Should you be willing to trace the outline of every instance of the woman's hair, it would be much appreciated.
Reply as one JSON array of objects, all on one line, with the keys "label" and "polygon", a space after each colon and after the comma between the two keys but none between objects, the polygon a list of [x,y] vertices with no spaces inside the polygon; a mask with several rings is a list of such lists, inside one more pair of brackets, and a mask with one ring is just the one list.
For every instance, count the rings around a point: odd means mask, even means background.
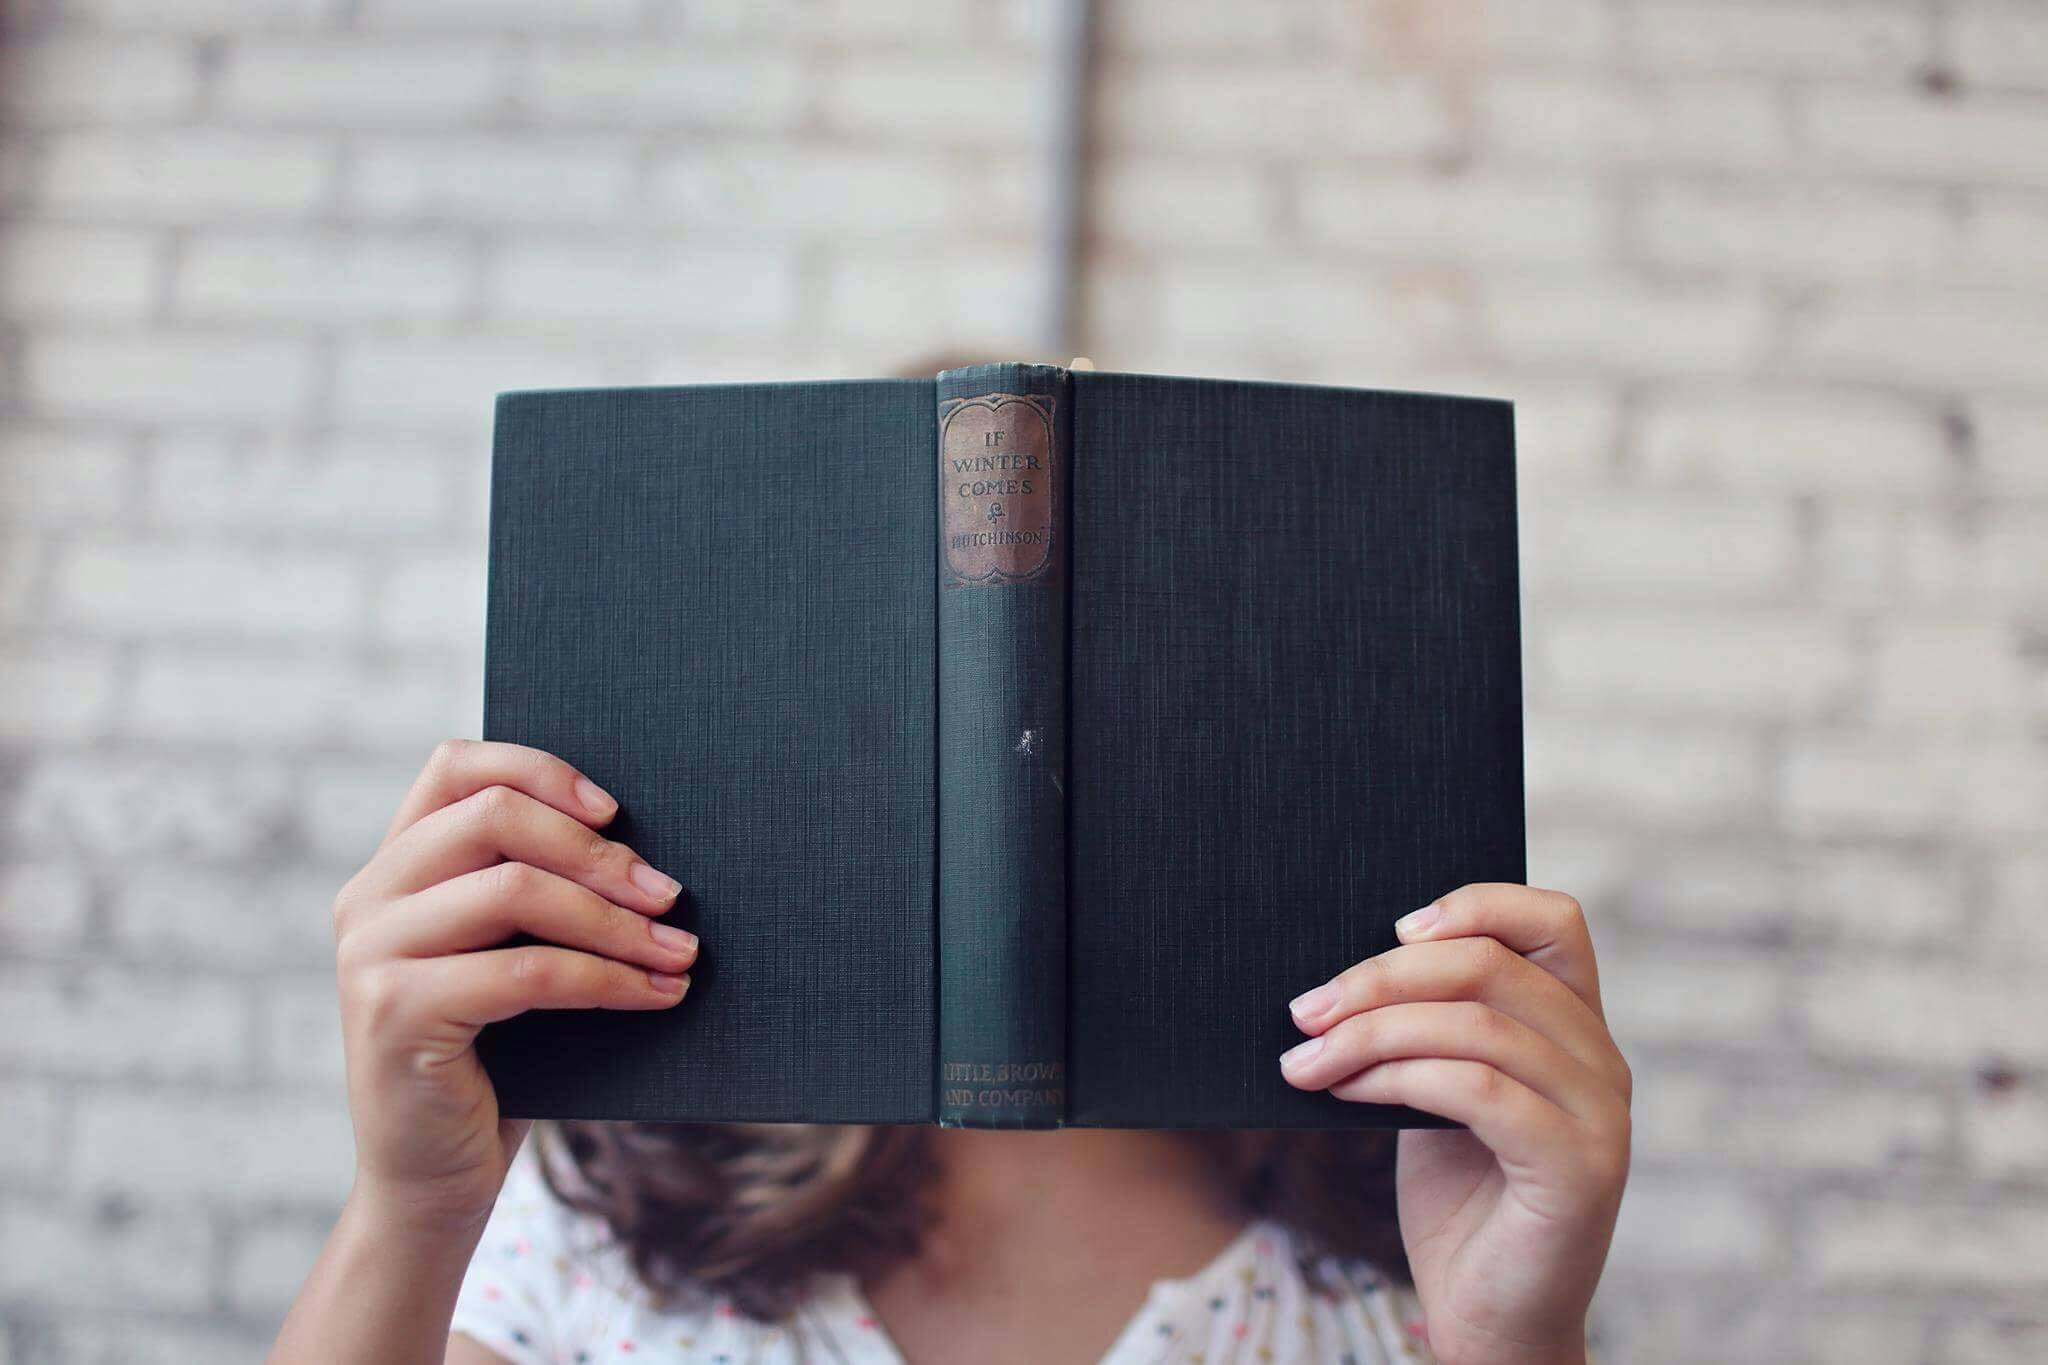
[{"label": "woman's hair", "polygon": [[[788,1315],[814,1273],[840,1270],[865,1279],[914,1252],[933,1215],[927,1128],[781,1125],[676,1125],[569,1122],[544,1132],[541,1167],[551,1191],[568,1207],[604,1220],[647,1288],[671,1303],[722,1293],[743,1313],[768,1321]],[[1260,1130],[1185,1133],[1209,1159],[1245,1214],[1282,1221],[1320,1251],[1363,1259],[1404,1282],[1409,1274],[1395,1215],[1392,1132]]]}]

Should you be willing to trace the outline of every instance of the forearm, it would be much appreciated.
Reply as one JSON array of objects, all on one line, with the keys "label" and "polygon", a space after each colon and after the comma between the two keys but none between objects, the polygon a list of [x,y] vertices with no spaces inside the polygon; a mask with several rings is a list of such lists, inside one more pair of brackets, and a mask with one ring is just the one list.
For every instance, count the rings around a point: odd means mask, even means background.
[{"label": "forearm", "polygon": [[360,1189],[352,1194],[283,1325],[268,1359],[274,1365],[440,1365],[446,1354],[449,1326],[461,1281],[484,1227],[417,1221],[401,1210],[384,1206]]}]

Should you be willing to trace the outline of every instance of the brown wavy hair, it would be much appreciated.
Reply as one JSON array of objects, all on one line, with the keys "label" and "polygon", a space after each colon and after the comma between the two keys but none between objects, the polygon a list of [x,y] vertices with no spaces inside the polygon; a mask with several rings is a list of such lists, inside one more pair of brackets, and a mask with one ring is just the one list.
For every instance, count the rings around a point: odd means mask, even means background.
[{"label": "brown wavy hair", "polygon": [[[928,1128],[789,1125],[682,1125],[568,1122],[538,1132],[546,1184],[563,1204],[607,1223],[640,1280],[666,1303],[691,1303],[711,1294],[725,1294],[739,1311],[766,1322],[787,1317],[815,1272],[848,1272],[863,1280],[914,1254],[932,1217],[934,1163],[927,1157]],[[1245,1216],[1281,1221],[1319,1251],[1363,1260],[1405,1283],[1409,1273],[1395,1215],[1392,1132],[1259,1130],[1185,1133],[1182,1138],[1201,1149]]]}]

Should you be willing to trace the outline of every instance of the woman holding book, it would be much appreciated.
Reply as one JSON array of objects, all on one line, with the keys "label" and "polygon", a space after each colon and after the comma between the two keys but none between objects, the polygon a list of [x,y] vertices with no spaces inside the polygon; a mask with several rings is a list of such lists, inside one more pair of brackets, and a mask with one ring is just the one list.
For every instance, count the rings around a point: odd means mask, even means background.
[{"label": "woman holding book", "polygon": [[680,887],[603,833],[618,803],[561,759],[511,744],[445,744],[405,798],[380,849],[335,900],[339,974],[358,1167],[350,1200],[272,1350],[275,1362],[866,1362],[1437,1361],[1543,1365],[1583,1360],[1586,1312],[1606,1255],[1628,1167],[1630,1075],[1604,1024],[1592,942],[1571,897],[1504,883],[1459,887],[1399,923],[1400,946],[1306,989],[1290,1006],[1304,1041],[1274,1062],[1290,1084],[1348,1101],[1404,1104],[1456,1121],[1462,1128],[1377,1132],[974,1131],[813,1127],[567,1124],[527,1142],[527,1124],[502,1118],[472,1044],[482,1025],[534,1009],[666,1010],[687,991],[696,940],[654,919],[672,907]]}]

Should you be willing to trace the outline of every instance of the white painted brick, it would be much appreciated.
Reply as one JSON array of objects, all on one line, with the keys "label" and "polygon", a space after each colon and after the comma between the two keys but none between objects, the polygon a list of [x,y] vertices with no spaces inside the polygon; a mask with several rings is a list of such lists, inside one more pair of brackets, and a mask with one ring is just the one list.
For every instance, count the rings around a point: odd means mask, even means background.
[{"label": "white painted brick", "polygon": [[1091,208],[1091,230],[1112,241],[1159,248],[1255,246],[1274,231],[1279,215],[1273,178],[1266,168],[1255,162],[1126,154],[1105,159],[1094,173],[1095,201]]},{"label": "white painted brick", "polygon": [[210,1365],[263,1365],[274,1333],[267,1324],[260,1327],[223,1322],[219,1327],[194,1326],[189,1315],[162,1317],[151,1315],[117,1316],[82,1311],[59,1323],[48,1337],[55,1359],[67,1365],[189,1365],[200,1360]]},{"label": "white painted brick", "polygon": [[[991,229],[1020,236],[1036,224],[1009,220],[976,198],[977,181],[945,157],[863,147],[810,146],[748,142],[687,148],[655,165],[650,190],[655,207],[687,230],[756,241],[790,239],[836,242],[854,238],[944,237],[948,232]],[[1033,186],[1043,177],[1027,173]]]},{"label": "white painted brick", "polygon": [[79,24],[123,31],[158,31],[214,33],[228,30],[309,28],[332,19],[343,5],[339,0],[182,0],[59,0],[57,7],[65,19]]},{"label": "white painted brick", "polygon": [[1813,734],[1797,737],[1789,746],[1781,781],[1780,801],[1793,829],[1814,834],[1968,834],[1982,836],[2026,836],[2048,833],[2048,767],[2034,747],[2021,742],[1901,740],[1894,736]]},{"label": "white painted brick", "polygon": [[342,1095],[293,1098],[288,1104],[266,1095],[214,1094],[106,1089],[91,1094],[79,1107],[74,1163],[76,1178],[85,1189],[169,1198],[229,1198],[249,1203],[276,1203],[316,1210],[331,1209],[346,1194],[353,1167],[353,1144]]},{"label": "white painted brick", "polygon": [[[834,43],[905,42],[934,46],[983,37],[984,8],[970,0],[823,0],[811,10],[812,32],[828,36]],[[1025,30],[1018,14],[1005,14],[1005,31],[1020,36]]]},{"label": "white painted brick", "polygon": [[1689,486],[1854,494],[1880,490],[1922,494],[1937,491],[1948,474],[1948,451],[1938,414],[1929,405],[1893,395],[1819,390],[1774,391],[1747,382],[1661,391],[1644,404],[1633,453],[1638,467],[1653,480]]},{"label": "white painted brick", "polygon": [[1620,707],[1654,715],[1690,713],[1761,717],[1809,717],[1835,711],[1845,704],[1859,680],[1859,660],[1847,624],[1806,612],[1702,611],[1662,608],[1563,614],[1535,631],[1536,665],[1555,696],[1573,703]]},{"label": "white painted brick", "polygon": [[240,233],[199,236],[186,245],[173,290],[173,308],[185,316],[204,319],[350,322],[363,320],[432,321],[453,318],[465,303],[473,271],[470,250],[462,243],[448,238],[335,236],[313,237]]},{"label": "white painted brick", "polygon": [[337,866],[254,869],[231,865],[148,860],[111,884],[108,892],[109,943],[117,951],[154,964],[222,967],[232,969],[316,966],[333,958],[331,904],[351,870]]},{"label": "white painted brick", "polygon": [[2048,1096],[2023,1089],[1998,1093],[1973,1093],[1961,1108],[1962,1142],[1972,1170],[1993,1179],[2028,1178],[2048,1174]]},{"label": "white painted brick", "polygon": [[299,414],[309,403],[315,380],[313,355],[302,342],[278,338],[260,340],[177,331],[135,337],[45,332],[28,340],[22,359],[21,395],[29,405],[60,415],[123,418],[145,421],[190,420],[282,419]]},{"label": "white painted brick", "polygon": [[[1619,404],[1614,392],[1597,384],[1522,380],[1486,386],[1484,390],[1513,393],[1518,480],[1525,490],[1579,480],[1590,482],[1601,478],[1612,462],[1619,432]],[[1461,385],[1459,391],[1474,391]]]},{"label": "white painted brick", "polygon": [[1935,190],[1917,187],[1889,189],[1816,185],[1747,185],[1740,182],[1708,181],[1656,185],[1638,205],[1638,236],[1647,259],[1657,264],[1776,276],[1794,280],[1900,282],[1913,278],[1936,278],[1953,274],[1957,243],[1950,213]]},{"label": "white painted brick", "polygon": [[[1603,954],[1601,977],[1602,997],[1610,1027],[1624,1053],[1646,1044],[1695,1045],[1707,1040],[1718,1046],[1769,1045],[1783,1041],[1781,1014],[1787,988],[1786,972],[1766,958],[1719,950],[1700,950],[1679,954],[1663,949],[1609,947]],[[1641,1085],[1635,1102],[1647,1108],[1656,1104],[1655,1085]]]},{"label": "white painted brick", "polygon": [[1929,948],[1952,944],[1967,936],[1974,916],[1962,870],[1957,864],[1917,854],[1863,846],[1809,848],[1800,854],[1795,882],[1799,920],[1807,933],[1830,942],[1853,944],[1870,943],[1907,948]]},{"label": "white painted brick", "polygon": [[1942,1365],[2010,1365],[2014,1363],[2048,1359],[2048,1319],[2022,1320],[2004,1317],[1965,1314],[1948,1323],[1944,1331],[1939,1359]]},{"label": "white painted brick", "polygon": [[678,127],[771,130],[794,128],[810,103],[812,82],[796,56],[770,48],[729,50],[716,54],[637,41],[614,43],[554,42],[536,50],[520,72],[521,102],[534,117],[558,125],[593,124],[635,127]]},{"label": "white painted brick", "polygon": [[365,678],[345,661],[319,654],[286,656],[238,650],[182,649],[147,651],[140,661],[133,686],[129,724],[137,735],[175,740],[239,743],[263,749],[279,743],[313,743],[326,740],[347,693],[364,685]]},{"label": "white painted brick", "polygon": [[2013,970],[1960,966],[1907,959],[1896,962],[1848,962],[1830,965],[1802,979],[1799,1005],[1818,1052],[1894,1064],[1967,1067],[2000,1057],[2035,1063],[2048,1059],[2048,1007],[2034,978]]},{"label": "white painted brick", "polygon": [[117,680],[113,660],[106,651],[70,646],[44,646],[28,652],[14,647],[0,648],[0,738],[24,742],[40,739],[49,741],[90,739],[110,730],[115,713]]},{"label": "white painted brick", "polygon": [[2035,4],[1974,0],[1951,11],[1948,21],[1949,40],[1960,75],[1971,86],[2002,86],[2037,92],[2048,87],[2048,16]]},{"label": "white painted brick", "polygon": [[54,587],[56,609],[68,619],[114,632],[154,635],[194,632],[267,636],[336,636],[350,631],[361,618],[365,590],[361,565],[345,556],[329,552],[248,548],[224,544],[134,542],[76,544],[58,562]]},{"label": "white painted brick", "polygon": [[324,122],[351,125],[468,122],[489,112],[503,96],[509,71],[503,51],[493,44],[316,39],[258,39],[230,43],[215,82],[214,97],[221,112],[235,119],[269,123]]},{"label": "white painted brick", "polygon": [[1839,497],[1821,503],[1808,550],[1811,590],[1819,601],[1850,606],[1890,608],[1898,601],[1902,588],[1906,515],[1897,508],[1860,503],[1848,504]]},{"label": "white painted brick", "polygon": [[498,260],[490,292],[492,316],[519,322],[570,322],[616,327],[651,326],[713,334],[779,331],[792,326],[798,307],[798,277],[793,258],[756,252],[738,253],[686,245],[617,243],[603,246],[514,244]]},{"label": "white painted brick", "polygon": [[450,338],[382,336],[348,341],[341,347],[336,404],[339,414],[351,421],[380,426],[402,423],[460,427],[473,440],[488,442],[496,393],[530,387],[579,387],[621,382],[620,364],[592,345],[534,343],[487,337]]},{"label": "white painted brick", "polygon": [[1040,146],[1049,134],[1050,102],[1043,73],[1036,62],[958,63],[935,64],[928,59],[859,56],[842,58],[820,75],[817,96],[821,116],[832,131],[886,140],[887,144],[962,144],[995,147]]},{"label": "white painted brick", "polygon": [[1395,70],[1431,69],[1448,80],[1468,79],[1475,70],[1491,65],[1597,63],[1609,55],[1617,36],[1613,8],[1596,0],[1549,0],[1540,6],[1493,0],[1447,5],[1401,3],[1360,5],[1324,1],[1305,7],[1274,6],[1283,11],[1306,7],[1310,41],[1315,53],[1334,52],[1347,60]]},{"label": "white painted brick", "polygon": [[[356,866],[366,861],[375,851],[431,749],[422,749],[416,757],[371,763],[324,763],[305,775],[301,788],[304,805],[304,836],[312,851],[327,861]],[[459,737],[476,737],[473,731]]]},{"label": "white painted brick", "polygon": [[2038,498],[2048,495],[2048,403],[2024,403],[1989,400],[1971,405],[1968,411],[1975,462],[1988,489],[1995,495]]},{"label": "white painted brick", "polygon": [[1520,503],[1524,583],[1533,590],[1568,589],[1576,596],[1668,602],[1677,599],[1736,599],[1779,594],[1794,582],[1799,558],[1798,526],[1791,505],[1777,500],[1601,494],[1572,497],[1529,494]]},{"label": "white painted brick", "polygon": [[120,1207],[94,1210],[15,1199],[0,1207],[0,1294],[42,1302],[103,1309],[110,1301],[129,1307],[194,1309],[204,1306],[208,1297],[213,1235],[205,1221],[181,1212],[138,1211]]},{"label": "white painted brick", "polygon": [[[1256,64],[1105,67],[1099,90],[1099,135],[1105,148],[1253,153],[1299,158],[1307,150],[1322,158],[1351,155],[1412,157],[1447,149],[1454,138],[1451,117],[1434,83],[1410,73],[1390,77],[1293,64]],[[970,99],[971,87],[956,97]]]},{"label": "white painted brick", "polygon": [[888,338],[926,351],[943,338],[970,350],[997,349],[1029,337],[1044,306],[1042,261],[1028,250],[968,249],[928,257],[843,254],[831,269],[825,286],[824,308],[828,326],[844,335]]},{"label": "white painted brick", "polygon": [[352,158],[344,199],[353,211],[375,218],[458,223],[547,223],[605,220],[627,208],[634,183],[634,149],[623,140],[538,133],[531,135],[475,135],[378,140],[361,147]]},{"label": "white painted brick", "polygon": [[255,764],[212,769],[188,762],[135,757],[69,755],[45,757],[31,764],[14,803],[13,828],[18,847],[34,847],[44,856],[74,854],[108,866],[148,856],[210,858],[244,857],[273,846],[292,826],[291,783],[283,769]]},{"label": "white painted brick", "polygon": [[1896,1312],[1889,1296],[1878,1296],[1877,1303],[1854,1295],[1829,1298],[1808,1311],[1782,1315],[1791,1317],[1792,1340],[1783,1359],[1824,1364],[1851,1359],[1859,1365],[1925,1365],[1934,1314],[1907,1306]]},{"label": "white painted brick", "polygon": [[1625,820],[1695,827],[1751,819],[1767,805],[1769,790],[1761,747],[1745,734],[1719,729],[1604,721],[1597,723],[1541,713],[1531,715],[1526,742],[1527,792],[1532,809],[1550,806],[1594,811]]},{"label": "white painted brick", "polygon": [[50,967],[18,963],[0,964],[0,1060],[10,1065],[107,1078],[143,1076],[185,1079],[226,1076],[245,1066],[249,1008],[239,987],[219,980],[85,967]]},{"label": "white painted brick", "polygon": [[13,317],[37,320],[48,318],[117,321],[141,320],[155,303],[162,253],[153,233],[126,230],[12,225],[0,240],[0,299]]},{"label": "white painted brick", "polygon": [[27,621],[37,607],[46,573],[45,564],[47,557],[44,545],[35,537],[23,531],[15,530],[0,539],[0,624],[14,625]]},{"label": "white painted brick", "polygon": [[0,1122],[0,1177],[15,1177],[45,1183],[56,1174],[61,1158],[65,1106],[56,1088],[46,1083],[21,1080],[0,1080],[0,1114],[6,1114],[6,1122]]},{"label": "white painted brick", "polygon": [[1103,8],[1100,19],[1100,41],[1105,51],[1115,55],[1140,54],[1148,57],[1194,53],[1240,57],[1249,54],[1269,56],[1295,48],[1304,36],[1304,7],[1287,5],[1189,4],[1183,0],[1126,0]]},{"label": "white painted brick", "polygon": [[1484,330],[1497,357],[1512,363],[1579,370],[1595,367],[1648,376],[1714,374],[1747,369],[1762,357],[1771,321],[1762,295],[1748,288],[1648,284],[1632,278],[1604,274],[1580,277],[1552,274],[1537,278],[1498,283],[1482,289]]},{"label": "white painted brick", "polygon": [[1892,3],[1816,3],[1811,0],[1751,0],[1743,4],[1720,0],[1659,0],[1630,10],[1629,48],[1638,61],[1655,71],[1710,70],[1747,74],[1770,72],[1806,74],[1900,76],[1928,60],[1929,26],[1924,15],[1911,6]]},{"label": "white painted brick", "polygon": [[2048,234],[2048,194],[2035,190],[2010,193],[1989,190],[1972,195],[1959,223],[1957,255],[1969,275],[1998,283],[2018,284],[2037,290],[2048,286],[2048,253],[2041,252],[2038,245]]},{"label": "white painted brick", "polygon": [[1683,167],[1738,169],[1781,164],[1790,153],[1789,131],[1773,89],[1761,82],[1648,78],[1604,78],[1579,74],[1568,76],[1513,76],[1487,81],[1473,95],[1485,160],[1572,165],[1642,165],[1664,170]]},{"label": "white painted brick", "polygon": [[[1589,1359],[1620,1362],[1655,1361],[1659,1365],[1725,1365],[1729,1360],[1782,1361],[1783,1304],[1749,1288],[1762,1273],[1736,1282],[1751,1292],[1711,1291],[1698,1277],[1653,1269],[1640,1277],[1611,1257],[1589,1319]],[[1675,1278],[1689,1287],[1682,1293],[1668,1287]],[[1916,1365],[1920,1362],[1885,1362],[1881,1365]]]},{"label": "white painted brick", "polygon": [[1902,290],[1838,296],[1816,305],[1793,330],[1789,353],[1793,365],[1829,376],[1917,384],[2048,387],[2048,314],[2033,303],[2001,290]]},{"label": "white painted brick", "polygon": [[1684,930],[1724,937],[1778,933],[1787,922],[1793,895],[1789,863],[1772,841],[1736,840],[1696,844],[1662,843],[1652,856],[1636,859],[1617,876],[1611,893],[1617,916],[1660,931]]},{"label": "white painted brick", "polygon": [[2048,162],[2038,152],[2048,133],[2048,110],[2029,97],[1974,94],[1959,98],[1840,86],[1817,86],[1807,93],[1798,119],[1811,155],[1833,169],[1943,181],[2006,181],[2018,184],[2048,184]]},{"label": "white painted brick", "polygon": [[150,519],[166,527],[201,528],[245,534],[309,531],[376,536],[427,531],[446,524],[453,514],[452,482],[457,462],[450,446],[395,437],[352,437],[312,454],[280,440],[247,445],[203,434],[167,438],[156,445],[144,462],[145,504]]},{"label": "white painted brick", "polygon": [[196,53],[188,43],[160,40],[61,39],[10,43],[8,80],[0,86],[0,112],[10,125],[143,122],[165,120],[190,112],[196,104],[200,83]]},{"label": "white painted brick", "polygon": [[1891,1198],[1833,1196],[1818,1202],[1809,1234],[1811,1259],[1817,1276],[1826,1284],[1881,1283],[1920,1286],[1960,1283],[1985,1288],[2048,1289],[2048,1221],[2037,1208],[2014,1202],[1985,1205],[1973,1203],[1917,1204]]},{"label": "white painted brick", "polygon": [[1699,1182],[1640,1178],[1632,1180],[1624,1198],[1610,1261],[1633,1269],[1695,1272],[1742,1269],[1766,1264],[1774,1258],[1769,1208],[1755,1196],[1738,1189]]},{"label": "white painted brick", "polygon": [[412,554],[390,562],[380,590],[375,622],[380,637],[398,644],[441,647],[473,652],[483,639],[486,559],[481,545],[448,551]]},{"label": "white painted brick", "polygon": [[1990,911],[1981,931],[1981,942],[1987,955],[1998,960],[2048,960],[2048,853],[2036,851],[1993,860],[1990,875]]},{"label": "white painted brick", "polygon": [[1939,621],[1887,621],[1878,638],[1873,687],[1873,714],[1880,723],[1903,726],[1932,725],[1988,731],[2019,731],[2036,719],[2048,718],[2048,688],[2023,656],[2027,644],[2021,631],[2008,622],[1951,618]]},{"label": "white painted brick", "polygon": [[1160,330],[1181,345],[1205,346],[1222,352],[1263,347],[1283,355],[1315,353],[1369,364],[1434,357],[1452,349],[1465,332],[1469,312],[1465,295],[1455,279],[1438,272],[1392,272],[1340,271],[1303,261],[1243,262],[1229,254],[1198,265],[1170,265],[1160,276]]},{"label": "white painted brick", "polygon": [[261,1026],[259,1065],[266,1080],[330,1092],[338,1091],[345,1082],[344,1052],[334,972],[330,970],[314,974],[277,976],[265,990],[259,1005]]},{"label": "white painted brick", "polygon": [[330,190],[332,155],[320,142],[305,137],[201,128],[142,132],[82,132],[53,135],[47,142],[38,188],[39,200],[66,213],[95,214],[126,220],[184,222],[247,216],[302,218],[321,206]]},{"label": "white painted brick", "polygon": [[326,1241],[330,1228],[324,1221],[272,1219],[238,1230],[227,1265],[227,1300],[238,1312],[267,1319],[280,1319],[296,1297]]},{"label": "white painted brick", "polygon": [[[1603,186],[1579,176],[1511,176],[1485,172],[1418,176],[1319,168],[1304,174],[1298,208],[1303,230],[1310,240],[1376,258],[1586,264],[1595,261],[1608,247],[1611,209]],[[1192,202],[1186,212],[1166,217],[1154,230],[1161,234],[1199,211]],[[1141,213],[1149,180],[1134,186],[1135,213]]]},{"label": "white painted brick", "polygon": [[2008,506],[1991,508],[1970,519],[1916,519],[1906,525],[1903,541],[1903,579],[1906,589],[1917,598],[1977,610],[2001,603],[2033,608],[2048,603],[2048,515]]},{"label": "white painted brick", "polygon": [[0,865],[0,945],[44,951],[78,945],[85,935],[91,903],[91,893],[82,868],[50,859]]},{"label": "white painted brick", "polygon": [[1635,1150],[1639,1158],[1665,1163],[1731,1164],[1757,1170],[1878,1171],[1939,1160],[1947,1135],[1946,1107],[1934,1096],[1907,1092],[1898,1087],[1820,1088],[1808,1081],[1760,1083],[1750,1076],[1732,1080],[1658,1075],[1643,1090],[1633,1108]]},{"label": "white painted brick", "polygon": [[362,0],[355,8],[356,22],[368,28],[387,29],[396,33],[473,32],[484,35],[508,32],[612,32],[631,29],[637,24],[644,6],[641,0],[580,0],[567,6],[555,0],[439,0],[428,6],[408,0]]}]

